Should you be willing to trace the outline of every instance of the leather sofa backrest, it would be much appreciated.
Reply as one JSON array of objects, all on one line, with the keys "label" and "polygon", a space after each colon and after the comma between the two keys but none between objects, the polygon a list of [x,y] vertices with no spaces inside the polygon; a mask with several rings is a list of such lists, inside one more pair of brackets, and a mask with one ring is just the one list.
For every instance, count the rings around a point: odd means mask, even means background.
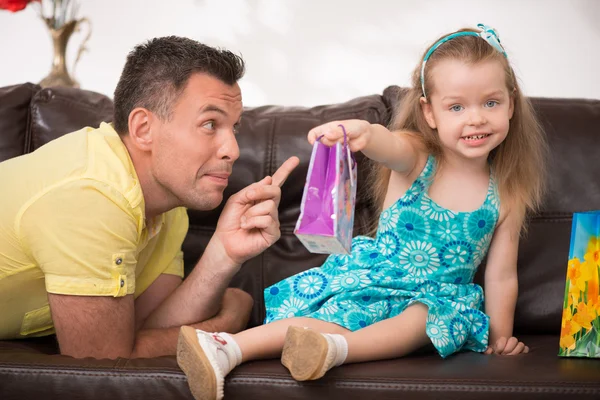
[{"label": "leather sofa backrest", "polygon": [[[521,239],[518,267],[520,284],[515,324],[516,333],[555,333],[559,331],[570,237],[572,212],[600,209],[600,159],[596,154],[597,140],[600,136],[600,100],[532,98],[533,103],[547,135],[550,146],[548,193],[541,211],[530,218],[528,233]],[[311,149],[305,137],[309,129],[324,122],[356,118],[386,125],[402,93],[400,88],[391,86],[380,95],[360,97],[344,103],[309,108],[268,106],[245,109],[238,138],[242,155],[235,166],[225,198],[244,187],[273,173],[284,160],[293,155],[301,157],[301,165],[292,174],[282,189],[283,193],[280,209],[282,239],[264,253],[246,263],[231,284],[243,288],[254,296],[255,304],[250,325],[260,324],[264,318],[263,289],[286,277],[322,263],[326,256],[308,253],[292,233],[297,220]],[[41,90],[37,85],[25,84],[0,89],[0,161],[28,152],[65,133],[112,119],[112,101],[101,94],[75,89],[54,88]],[[218,209],[208,212],[189,211],[190,229],[184,244],[186,271],[191,271],[213,232],[223,204]],[[370,167],[368,160],[358,154],[359,170],[359,191],[355,222],[355,234],[364,233],[375,216],[365,185]],[[481,283],[485,266],[483,264],[476,279]]]}]

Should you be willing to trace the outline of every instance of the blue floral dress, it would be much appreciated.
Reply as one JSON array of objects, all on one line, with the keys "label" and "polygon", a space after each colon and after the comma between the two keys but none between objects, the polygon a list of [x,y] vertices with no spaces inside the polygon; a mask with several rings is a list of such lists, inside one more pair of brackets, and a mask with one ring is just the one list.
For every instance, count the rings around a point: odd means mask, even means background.
[{"label": "blue floral dress", "polygon": [[353,238],[351,255],[331,255],[322,266],[299,273],[265,289],[266,323],[292,317],[309,317],[335,323],[353,331],[398,315],[413,303],[418,302],[428,306],[426,333],[441,356],[446,357],[460,350],[485,351],[488,341],[489,319],[483,312],[483,289],[472,282],[477,268],[486,254],[499,216],[499,203],[497,190],[492,173],[486,199],[480,208],[472,212],[455,212],[439,206],[427,195],[436,164],[433,157],[429,156],[424,170],[402,197],[381,213],[376,238],[360,236]]}]

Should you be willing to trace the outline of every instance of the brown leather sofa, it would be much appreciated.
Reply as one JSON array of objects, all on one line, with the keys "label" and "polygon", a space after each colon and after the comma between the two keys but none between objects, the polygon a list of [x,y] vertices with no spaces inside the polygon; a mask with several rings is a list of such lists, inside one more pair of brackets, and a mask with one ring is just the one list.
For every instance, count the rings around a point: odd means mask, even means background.
[{"label": "brown leather sofa", "polygon": [[[532,217],[528,235],[522,241],[519,260],[520,295],[517,306],[515,326],[516,335],[532,348],[529,354],[512,357],[487,356],[474,353],[461,353],[444,360],[434,353],[426,351],[401,359],[343,366],[331,371],[321,380],[304,383],[295,382],[278,360],[250,362],[237,368],[226,380],[226,399],[413,399],[454,399],[555,398],[600,399],[600,360],[559,358],[557,354],[561,324],[561,312],[573,212],[600,208],[600,100],[538,99],[533,100],[547,134],[551,149],[549,184],[550,190],[541,213]],[[321,263],[325,257],[308,253],[293,235],[311,149],[305,139],[308,129],[329,120],[357,118],[385,124],[402,91],[396,87],[389,87],[382,94],[356,98],[345,103],[311,108],[267,106],[245,110],[239,137],[241,154],[226,194],[230,194],[274,171],[290,155],[300,155],[301,165],[284,185],[280,211],[282,238],[271,249],[246,263],[231,284],[253,294],[255,303],[250,326],[260,324],[264,317],[263,289],[283,278]],[[47,399],[85,399],[192,399],[185,378],[173,357],[110,360],[76,359],[59,355],[54,336],[27,340],[0,342],[0,400]],[[108,97],[87,91],[68,89],[41,89],[34,83],[0,88],[0,161],[32,151],[56,137],[87,125],[96,126],[102,121],[111,120],[112,102]],[[184,245],[186,269],[192,268],[214,230],[220,209],[204,213],[190,212],[190,229]],[[357,205],[355,233],[361,233],[374,217],[373,208],[364,195],[365,172],[369,165],[359,155],[360,175],[359,200]],[[0,207],[2,197],[11,195],[1,190]]]}]

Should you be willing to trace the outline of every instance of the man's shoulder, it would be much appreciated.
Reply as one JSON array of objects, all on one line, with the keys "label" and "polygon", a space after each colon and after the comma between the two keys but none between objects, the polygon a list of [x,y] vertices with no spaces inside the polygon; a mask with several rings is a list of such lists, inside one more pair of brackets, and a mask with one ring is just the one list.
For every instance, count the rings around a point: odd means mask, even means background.
[{"label": "man's shoulder", "polygon": [[[64,199],[69,204],[78,204],[85,200],[94,203],[104,199],[114,203],[125,209],[134,209],[143,204],[143,195],[127,150],[121,139],[110,125],[104,123],[98,128],[85,128],[65,135],[50,142],[29,154],[9,161],[0,165],[0,177],[7,190],[11,195],[6,208],[7,215],[20,215],[32,205],[45,199],[48,204]],[[89,195],[94,193],[102,197]]]},{"label": "man's shoulder", "polygon": [[130,203],[132,207],[138,207],[143,201],[143,196],[141,188],[134,166],[127,149],[120,137],[110,124],[102,124],[99,128],[88,133],[88,149],[89,159],[86,172],[82,177],[86,179],[99,182],[109,187],[119,195],[121,195]]}]

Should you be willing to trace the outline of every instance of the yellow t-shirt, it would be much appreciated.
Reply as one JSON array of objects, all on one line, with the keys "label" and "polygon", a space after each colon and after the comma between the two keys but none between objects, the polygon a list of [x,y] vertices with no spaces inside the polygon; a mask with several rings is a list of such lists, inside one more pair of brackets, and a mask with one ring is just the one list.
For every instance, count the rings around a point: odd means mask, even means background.
[{"label": "yellow t-shirt", "polygon": [[0,335],[0,339],[47,335],[54,332],[46,293],[73,295],[121,297],[129,294],[140,295],[162,274],[171,274],[183,277],[183,256],[181,246],[188,229],[188,218],[185,208],[176,208],[155,218],[146,227],[144,199],[137,175],[123,142],[110,124],[103,123],[98,129],[86,128],[59,138],[43,146],[32,153],[0,163]]}]

